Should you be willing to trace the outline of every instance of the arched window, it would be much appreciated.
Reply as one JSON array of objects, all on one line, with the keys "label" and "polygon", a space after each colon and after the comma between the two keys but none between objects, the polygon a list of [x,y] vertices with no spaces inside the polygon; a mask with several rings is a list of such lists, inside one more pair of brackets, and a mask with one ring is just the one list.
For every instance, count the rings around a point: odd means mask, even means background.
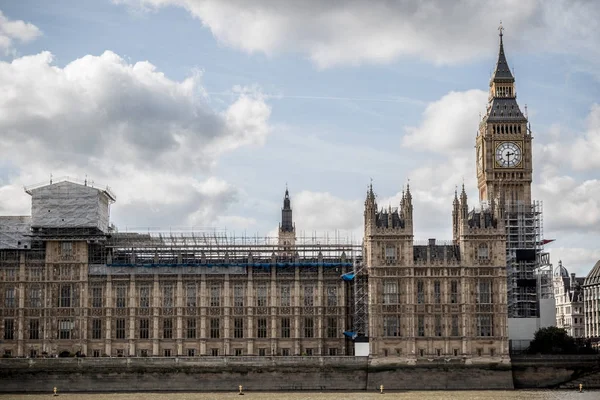
[{"label": "arched window", "polygon": [[489,259],[489,252],[488,245],[484,243],[478,245],[478,259],[482,260],[486,260]]}]

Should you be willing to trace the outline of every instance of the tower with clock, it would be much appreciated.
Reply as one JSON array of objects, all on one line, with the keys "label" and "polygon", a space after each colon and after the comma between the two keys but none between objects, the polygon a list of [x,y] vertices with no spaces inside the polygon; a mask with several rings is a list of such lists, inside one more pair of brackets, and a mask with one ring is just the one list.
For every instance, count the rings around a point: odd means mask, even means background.
[{"label": "tower with clock", "polygon": [[532,139],[528,125],[528,120],[519,107],[516,94],[515,79],[508,65],[503,46],[503,29],[500,25],[500,38],[499,53],[496,67],[490,82],[489,97],[485,116],[481,120],[476,141],[477,176],[480,200],[487,201],[498,199],[506,204],[531,204],[532,163]]}]

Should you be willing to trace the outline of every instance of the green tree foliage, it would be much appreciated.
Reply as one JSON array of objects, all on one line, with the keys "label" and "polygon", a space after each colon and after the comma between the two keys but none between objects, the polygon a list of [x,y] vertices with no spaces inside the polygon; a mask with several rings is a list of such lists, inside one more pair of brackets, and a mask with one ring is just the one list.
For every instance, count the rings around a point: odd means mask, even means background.
[{"label": "green tree foliage", "polygon": [[531,343],[528,349],[528,353],[533,354],[575,354],[594,353],[595,351],[591,348],[589,343],[585,342],[579,341],[568,335],[565,329],[556,327],[546,327],[538,330],[535,334],[534,339]]}]

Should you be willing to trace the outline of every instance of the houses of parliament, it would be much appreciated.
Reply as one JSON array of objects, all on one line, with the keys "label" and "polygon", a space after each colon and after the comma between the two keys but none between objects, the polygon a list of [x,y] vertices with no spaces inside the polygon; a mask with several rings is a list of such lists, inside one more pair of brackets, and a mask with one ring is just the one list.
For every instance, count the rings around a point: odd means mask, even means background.
[{"label": "houses of parliament", "polygon": [[[117,198],[110,190],[67,179],[25,189],[31,197],[31,216],[0,216],[0,354],[15,357],[73,355],[126,357],[267,356],[338,356],[367,355],[377,360],[413,363],[422,358],[460,359],[467,363],[509,362],[509,318],[535,317],[539,312],[531,280],[527,246],[509,241],[514,229],[527,229],[512,224],[510,216],[523,207],[531,212],[532,139],[527,120],[516,102],[515,80],[506,61],[501,30],[497,64],[489,86],[487,110],[474,139],[477,155],[476,169],[480,200],[469,202],[463,185],[448,208],[452,224],[452,240],[416,245],[413,239],[413,198],[408,184],[398,208],[379,209],[372,184],[368,189],[364,205],[364,236],[361,244],[338,241],[319,242],[297,237],[289,191],[285,191],[278,239],[239,238],[220,233],[120,232],[110,223],[109,210]],[[508,268],[512,263],[523,268]]]}]

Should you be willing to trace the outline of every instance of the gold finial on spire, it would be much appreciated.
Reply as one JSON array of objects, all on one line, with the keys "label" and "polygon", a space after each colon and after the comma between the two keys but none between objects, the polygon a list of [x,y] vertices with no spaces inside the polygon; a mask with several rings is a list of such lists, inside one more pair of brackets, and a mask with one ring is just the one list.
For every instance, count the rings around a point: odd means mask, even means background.
[{"label": "gold finial on spire", "polygon": [[503,27],[502,22],[501,20],[498,28],[499,32],[499,36],[502,37],[503,35],[504,28]]}]

